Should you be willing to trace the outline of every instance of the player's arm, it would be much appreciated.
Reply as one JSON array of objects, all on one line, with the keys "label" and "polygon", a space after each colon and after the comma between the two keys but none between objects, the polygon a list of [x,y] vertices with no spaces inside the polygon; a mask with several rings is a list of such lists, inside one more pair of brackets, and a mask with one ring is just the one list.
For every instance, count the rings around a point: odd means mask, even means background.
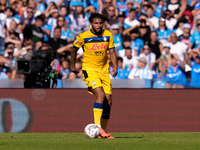
[{"label": "player's arm", "polygon": [[111,73],[111,75],[115,77],[116,76],[118,72],[117,61],[117,57],[115,51],[115,49],[113,48],[109,50],[110,54],[111,61],[113,65],[113,69]]},{"label": "player's arm", "polygon": [[77,52],[80,47],[83,46],[84,42],[83,38],[79,35],[78,36],[74,42],[73,41],[73,46],[71,50],[71,64],[70,62],[71,66],[71,71],[75,73],[78,73],[79,71],[79,70],[75,68],[75,64],[76,60]]},{"label": "player's arm", "polygon": [[71,71],[75,73],[78,73],[79,71],[79,70],[75,68],[76,57],[77,55],[78,48],[73,47],[71,51],[71,64],[70,62],[71,66]]}]

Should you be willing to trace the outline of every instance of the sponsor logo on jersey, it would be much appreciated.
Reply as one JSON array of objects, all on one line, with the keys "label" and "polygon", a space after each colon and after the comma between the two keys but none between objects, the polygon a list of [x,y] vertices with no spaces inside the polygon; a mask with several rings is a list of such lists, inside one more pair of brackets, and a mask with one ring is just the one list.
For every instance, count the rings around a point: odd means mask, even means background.
[{"label": "sponsor logo on jersey", "polygon": [[90,50],[95,50],[106,49],[107,48],[107,44],[103,44],[103,43],[99,45],[100,44],[94,43],[91,49],[90,47]]},{"label": "sponsor logo on jersey", "polygon": [[104,52],[102,51],[96,51],[94,52],[96,56],[103,56]]}]

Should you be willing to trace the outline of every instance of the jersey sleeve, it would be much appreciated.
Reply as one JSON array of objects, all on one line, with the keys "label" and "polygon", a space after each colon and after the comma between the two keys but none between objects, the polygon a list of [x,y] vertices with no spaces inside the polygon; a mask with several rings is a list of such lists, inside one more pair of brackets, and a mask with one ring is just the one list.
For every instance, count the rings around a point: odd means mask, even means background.
[{"label": "jersey sleeve", "polygon": [[110,35],[110,39],[109,43],[108,50],[115,48],[113,35],[111,33]]},{"label": "jersey sleeve", "polygon": [[82,47],[84,43],[84,39],[79,35],[78,36],[74,42],[73,41],[73,45],[75,48],[79,48]]}]

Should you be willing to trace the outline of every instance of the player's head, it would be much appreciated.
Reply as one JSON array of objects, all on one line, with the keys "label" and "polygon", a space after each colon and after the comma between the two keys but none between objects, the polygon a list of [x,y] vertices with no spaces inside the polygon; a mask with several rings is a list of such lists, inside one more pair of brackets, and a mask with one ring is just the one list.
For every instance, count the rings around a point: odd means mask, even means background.
[{"label": "player's head", "polygon": [[92,29],[93,33],[94,31],[96,35],[97,33],[97,35],[102,33],[103,23],[104,20],[102,15],[98,13],[95,13],[91,15],[89,19]]}]

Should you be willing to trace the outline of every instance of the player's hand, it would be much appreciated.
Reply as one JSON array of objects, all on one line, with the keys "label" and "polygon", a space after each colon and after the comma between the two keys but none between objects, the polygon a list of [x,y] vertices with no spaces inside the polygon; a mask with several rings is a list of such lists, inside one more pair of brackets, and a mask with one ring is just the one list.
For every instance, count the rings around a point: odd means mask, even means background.
[{"label": "player's hand", "polygon": [[111,74],[114,78],[116,76],[118,72],[118,68],[113,68],[113,69],[111,73]]},{"label": "player's hand", "polygon": [[71,71],[75,73],[75,74],[79,73],[79,69],[73,68],[71,68]]}]

